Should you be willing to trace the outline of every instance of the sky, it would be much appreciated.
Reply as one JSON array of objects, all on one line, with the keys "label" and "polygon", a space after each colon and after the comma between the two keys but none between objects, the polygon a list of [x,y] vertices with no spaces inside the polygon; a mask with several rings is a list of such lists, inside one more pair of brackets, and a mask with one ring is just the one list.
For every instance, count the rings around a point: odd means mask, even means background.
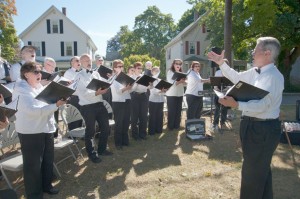
[{"label": "sky", "polygon": [[186,0],[84,0],[86,1],[78,0],[16,0],[17,16],[13,17],[16,30],[18,35],[23,31],[49,8],[53,5],[60,10],[65,6],[67,11],[66,10],[67,17],[88,34],[96,45],[98,49],[97,53],[105,57],[107,41],[114,36],[119,31],[121,26],[128,25],[129,29],[132,30],[134,25],[135,17],[143,13],[150,6],[157,6],[163,14],[171,14],[175,23],[177,23],[185,11],[192,8],[192,5],[186,3]]}]

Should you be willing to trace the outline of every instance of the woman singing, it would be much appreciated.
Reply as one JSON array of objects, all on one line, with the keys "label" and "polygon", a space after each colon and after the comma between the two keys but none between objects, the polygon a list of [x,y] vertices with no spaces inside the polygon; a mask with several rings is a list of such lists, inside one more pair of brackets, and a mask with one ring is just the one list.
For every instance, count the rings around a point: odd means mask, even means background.
[{"label": "woman singing", "polygon": [[23,168],[24,182],[26,195],[28,199],[38,199],[43,198],[43,192],[50,194],[57,194],[59,191],[53,187],[51,183],[53,174],[54,146],[53,135],[56,129],[53,113],[62,105],[65,104],[65,101],[60,100],[53,104],[47,104],[34,98],[45,88],[40,83],[41,79],[40,66],[33,62],[25,62],[21,68],[21,80],[17,81],[13,93],[13,97],[15,100],[19,96],[18,111],[16,114],[16,128],[20,141],[23,158]]}]

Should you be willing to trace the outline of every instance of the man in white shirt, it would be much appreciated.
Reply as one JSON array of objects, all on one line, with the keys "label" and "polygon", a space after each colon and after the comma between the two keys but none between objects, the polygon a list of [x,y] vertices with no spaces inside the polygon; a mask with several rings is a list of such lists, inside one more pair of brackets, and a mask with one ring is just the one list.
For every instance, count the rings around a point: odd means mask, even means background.
[{"label": "man in white shirt", "polygon": [[80,58],[79,56],[75,56],[71,58],[70,63],[71,67],[67,70],[66,70],[64,74],[64,78],[69,79],[67,80],[73,81],[80,70],[81,68]]},{"label": "man in white shirt", "polygon": [[[106,93],[108,89],[102,89],[100,88],[96,91],[86,88],[93,78],[102,80],[98,72],[92,70],[92,61],[91,57],[87,54],[83,54],[80,58],[81,65],[83,69],[79,72],[76,78],[78,79],[78,84],[76,92],[79,98],[79,103],[81,107],[80,111],[84,119],[86,124],[85,141],[86,150],[88,154],[90,160],[95,163],[100,163],[101,159],[97,155],[112,155],[112,152],[106,150],[109,131],[109,121],[108,114],[107,110],[103,104],[102,94]],[[100,133],[97,152],[93,145],[93,140],[95,132],[95,124],[97,120],[100,128]]]},{"label": "man in white shirt", "polygon": [[15,81],[19,79],[20,79],[20,71],[21,67],[24,63],[29,61],[31,62],[35,62],[36,56],[36,48],[35,46],[27,45],[22,47],[21,52],[22,61],[14,64],[11,67],[10,73],[11,81]]},{"label": "man in white shirt", "polygon": [[240,127],[240,135],[243,154],[243,160],[240,199],[267,198],[273,198],[272,183],[272,174],[270,166],[273,154],[279,142],[281,131],[281,123],[279,120],[280,107],[282,99],[282,94],[284,87],[284,78],[275,65],[276,60],[280,51],[280,43],[276,38],[270,37],[262,37],[257,40],[257,44],[252,54],[254,67],[246,71],[239,73],[229,67],[224,60],[224,51],[219,55],[213,52],[208,52],[208,59],[217,63],[222,71],[223,75],[236,84],[240,80],[270,92],[262,100],[251,100],[247,102],[236,101],[231,97],[226,97],[218,101],[225,106],[236,108],[242,111]]}]

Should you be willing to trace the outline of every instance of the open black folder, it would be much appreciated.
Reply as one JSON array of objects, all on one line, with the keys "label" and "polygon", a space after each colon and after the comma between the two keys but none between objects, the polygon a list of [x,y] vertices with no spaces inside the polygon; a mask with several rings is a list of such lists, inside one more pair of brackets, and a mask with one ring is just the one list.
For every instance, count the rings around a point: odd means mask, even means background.
[{"label": "open black folder", "polygon": [[189,74],[189,72],[187,73],[177,72],[175,71],[172,77],[172,80],[179,81],[182,79],[186,79],[188,74]]},{"label": "open black folder", "polygon": [[44,79],[48,81],[53,81],[59,74],[59,72],[57,72],[51,73],[53,74],[44,71],[40,71],[42,75],[42,81]]},{"label": "open black folder", "polygon": [[0,121],[5,122],[5,117],[9,118],[8,119],[14,115],[17,111],[18,102],[19,98],[16,99],[10,103],[6,105],[2,106],[0,106]]},{"label": "open black folder", "polygon": [[240,81],[232,87],[227,91],[225,95],[223,93],[215,90],[214,91],[219,98],[223,98],[226,94],[226,96],[230,96],[234,98],[236,101],[247,102],[251,100],[259,100],[265,97],[269,92],[265,90],[259,88],[249,84],[242,81]]},{"label": "open black folder", "polygon": [[127,75],[123,72],[122,72],[115,78],[115,82],[116,81],[125,86],[130,85],[132,85],[135,81],[134,79]]},{"label": "open black folder", "polygon": [[62,99],[66,99],[70,97],[75,91],[75,90],[65,86],[56,82],[52,81],[51,83],[47,85],[47,87],[40,93],[34,98],[49,104],[55,103],[59,100]]},{"label": "open black folder", "polygon": [[159,82],[155,87],[155,88],[160,90],[165,89],[169,89],[173,84],[170,83],[164,80],[160,80]]},{"label": "open black folder", "polygon": [[151,77],[147,75],[145,75],[141,76],[139,79],[137,79],[135,83],[148,87],[146,86],[149,86],[149,84],[154,82],[156,79],[156,78]]},{"label": "open black folder", "polygon": [[1,83],[0,86],[0,94],[4,95],[3,96],[3,98],[11,97],[12,96],[12,92],[7,88],[3,85]]},{"label": "open black folder", "polygon": [[106,75],[108,74],[112,74],[113,72],[113,70],[109,68],[102,65],[101,65],[98,70],[98,72],[102,78],[108,79],[110,78]]},{"label": "open black folder", "polygon": [[96,91],[100,88],[102,89],[106,89],[110,87],[111,83],[110,83],[103,81],[102,81],[98,79],[92,79],[92,81],[88,84],[86,88]]}]

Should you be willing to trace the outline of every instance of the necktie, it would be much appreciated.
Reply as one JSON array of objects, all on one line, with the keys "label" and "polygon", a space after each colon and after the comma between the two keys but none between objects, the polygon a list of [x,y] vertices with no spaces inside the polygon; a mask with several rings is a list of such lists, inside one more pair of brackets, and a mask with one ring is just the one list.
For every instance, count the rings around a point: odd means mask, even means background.
[{"label": "necktie", "polygon": [[92,75],[93,71],[91,70],[86,69],[87,74],[88,73],[91,73]]},{"label": "necktie", "polygon": [[260,68],[256,68],[258,69],[255,69],[258,74],[262,73],[261,72],[261,69]]}]

